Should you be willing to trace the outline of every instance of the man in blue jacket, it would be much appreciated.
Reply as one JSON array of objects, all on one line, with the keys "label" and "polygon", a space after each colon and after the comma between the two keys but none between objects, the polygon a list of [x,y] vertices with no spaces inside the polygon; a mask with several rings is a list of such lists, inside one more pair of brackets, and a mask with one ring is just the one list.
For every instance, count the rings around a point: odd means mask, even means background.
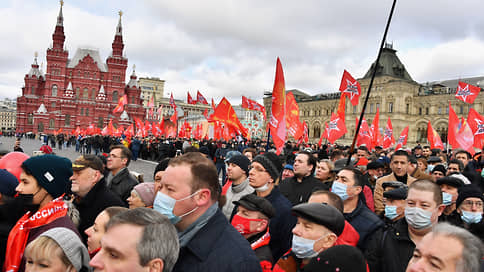
[{"label": "man in blue jacket", "polygon": [[180,243],[180,251],[178,260],[173,271],[238,271],[243,272],[262,271],[259,261],[247,240],[230,224],[218,207],[218,202],[221,192],[215,165],[200,153],[196,152],[190,152],[171,160],[162,178],[161,187],[156,196],[153,208],[170,219],[177,229]]}]

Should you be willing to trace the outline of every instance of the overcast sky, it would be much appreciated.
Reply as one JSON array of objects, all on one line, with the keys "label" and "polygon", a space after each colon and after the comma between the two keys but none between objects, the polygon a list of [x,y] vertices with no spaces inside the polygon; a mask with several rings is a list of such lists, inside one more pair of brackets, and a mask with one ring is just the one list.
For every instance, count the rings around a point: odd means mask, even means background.
[{"label": "overcast sky", "polygon": [[[131,73],[133,63],[138,76],[158,77],[166,80],[165,97],[173,91],[175,98],[186,99],[187,90],[194,96],[199,89],[208,100],[213,96],[217,102],[225,95],[232,103],[240,103],[242,94],[261,101],[264,91],[273,88],[276,58],[280,56],[284,71],[287,89],[295,88],[311,94],[337,91],[344,68],[356,78],[362,77],[375,59],[392,1],[374,0],[357,1],[351,0],[330,1],[326,0],[279,1],[231,0],[178,1],[145,0],[132,1],[122,0],[92,0],[78,1],[66,0],[63,8],[66,45],[71,59],[78,47],[98,48],[104,61],[110,53],[119,11],[123,10],[123,36],[128,64],[127,78]],[[484,75],[484,19],[481,0],[442,1],[398,0],[388,38],[413,79],[420,83],[431,81]],[[0,97],[13,98],[20,94],[24,76],[29,71],[35,51],[39,51],[39,64],[45,61],[46,49],[50,46],[59,8],[59,1],[3,0],[0,10]]]}]

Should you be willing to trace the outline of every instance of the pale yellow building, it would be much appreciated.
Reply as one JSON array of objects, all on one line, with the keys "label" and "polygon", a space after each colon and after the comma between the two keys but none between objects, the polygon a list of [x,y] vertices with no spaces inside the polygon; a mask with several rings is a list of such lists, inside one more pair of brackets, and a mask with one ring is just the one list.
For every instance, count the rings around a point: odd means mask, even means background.
[{"label": "pale yellow building", "polygon": [[141,97],[144,101],[143,102],[143,106],[147,107],[148,103],[154,95],[154,101],[155,107],[159,107],[162,103],[164,92],[165,79],[164,81],[156,77],[140,77],[138,80],[138,84],[141,89]]}]

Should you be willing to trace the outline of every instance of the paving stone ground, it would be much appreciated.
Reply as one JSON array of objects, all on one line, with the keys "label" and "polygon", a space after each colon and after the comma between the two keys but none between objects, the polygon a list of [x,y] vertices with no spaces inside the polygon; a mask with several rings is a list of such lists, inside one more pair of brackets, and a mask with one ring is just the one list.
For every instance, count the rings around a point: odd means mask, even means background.
[{"label": "paving stone ground", "polygon": [[[139,159],[136,161],[131,161],[131,162],[128,168],[130,171],[134,171],[143,174],[143,178],[145,182],[153,182],[153,172],[157,164],[156,162],[148,161]],[[42,144],[41,140],[35,139],[31,139],[21,138],[21,146],[26,154],[32,157],[33,151],[38,151]],[[57,155],[69,158],[72,161],[76,159],[81,154],[75,151],[75,146],[72,146],[68,148],[63,147],[60,151],[57,147],[53,150]],[[3,135],[0,139],[0,149],[3,150],[13,151],[13,149],[15,142],[16,137],[3,137]]]}]

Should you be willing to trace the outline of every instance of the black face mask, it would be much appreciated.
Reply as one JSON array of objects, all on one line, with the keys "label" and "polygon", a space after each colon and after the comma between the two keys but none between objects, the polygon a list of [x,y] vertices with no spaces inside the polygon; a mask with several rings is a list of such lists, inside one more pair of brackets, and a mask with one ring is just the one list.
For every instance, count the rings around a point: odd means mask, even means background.
[{"label": "black face mask", "polygon": [[39,209],[40,205],[38,204],[33,204],[33,200],[34,194],[18,194],[18,195],[15,199],[16,202],[23,211],[24,213],[28,211],[29,211],[32,213],[34,213]]}]

